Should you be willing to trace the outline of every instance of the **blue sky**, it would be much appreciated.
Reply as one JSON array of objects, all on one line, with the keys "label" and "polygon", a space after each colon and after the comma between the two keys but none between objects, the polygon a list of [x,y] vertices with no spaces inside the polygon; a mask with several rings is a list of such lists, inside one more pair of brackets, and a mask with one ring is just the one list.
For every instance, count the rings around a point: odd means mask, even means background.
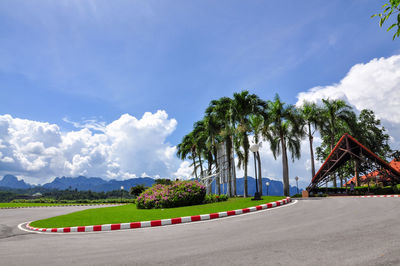
[{"label": "blue sky", "polygon": [[[383,1],[356,0],[352,1],[124,1],[27,1],[2,0],[0,7],[0,115],[8,114],[15,118],[58,125],[61,134],[78,130],[70,121],[84,124],[87,119],[105,126],[117,120],[125,113],[140,119],[146,111],[154,114],[159,110],[164,110],[168,115],[168,119],[175,119],[177,123],[173,130],[162,141],[171,147],[179,143],[183,135],[190,131],[194,122],[200,119],[210,100],[225,96],[231,96],[234,92],[247,89],[265,99],[271,99],[276,92],[287,102],[294,104],[298,101],[298,94],[319,86],[327,86],[339,83],[354,65],[367,63],[376,58],[389,58],[400,53],[399,40],[391,41],[392,34],[378,27],[378,19],[370,19],[371,14],[378,13]],[[8,169],[3,164],[3,171],[12,170],[21,176],[39,176],[39,173]],[[47,176],[61,174],[53,172]]]}]

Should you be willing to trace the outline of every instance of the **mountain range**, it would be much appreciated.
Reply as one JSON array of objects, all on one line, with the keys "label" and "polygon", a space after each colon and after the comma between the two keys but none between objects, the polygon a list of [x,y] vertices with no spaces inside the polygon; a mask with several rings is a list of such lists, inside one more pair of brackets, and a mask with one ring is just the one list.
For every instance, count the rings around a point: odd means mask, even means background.
[{"label": "mountain range", "polygon": [[[0,187],[18,189],[25,189],[39,187],[46,189],[56,189],[60,190],[71,189],[75,189],[83,191],[91,190],[96,192],[118,190],[123,186],[125,190],[129,190],[130,187],[142,184],[148,187],[152,186],[155,182],[154,178],[147,177],[133,178],[125,180],[107,180],[97,177],[87,177],[83,176],[73,177],[57,177],[51,182],[39,186],[35,186],[27,183],[23,180],[18,180],[14,175],[5,175],[1,181],[0,179]],[[263,190],[263,195],[266,195],[266,182],[270,183],[268,190],[268,195],[283,195],[283,186],[281,181],[272,180],[267,178],[262,178]],[[249,195],[254,195],[255,191],[255,179],[252,177],[248,177],[248,191]],[[237,195],[243,195],[244,187],[244,178],[237,178]],[[290,190],[290,194],[292,195],[297,193],[297,188],[291,185]],[[215,182],[214,180],[212,192],[215,193]],[[221,190],[226,192],[226,188]]]}]

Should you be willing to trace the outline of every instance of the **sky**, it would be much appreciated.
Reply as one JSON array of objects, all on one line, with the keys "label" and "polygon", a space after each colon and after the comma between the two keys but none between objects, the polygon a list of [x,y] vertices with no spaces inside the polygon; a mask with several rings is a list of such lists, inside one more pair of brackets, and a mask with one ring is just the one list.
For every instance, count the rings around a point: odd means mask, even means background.
[{"label": "sky", "polygon": [[[179,160],[176,156],[176,146],[192,128],[194,122],[201,119],[210,101],[246,89],[265,100],[272,99],[277,92],[286,103],[299,105],[304,100],[318,101],[327,97],[344,99],[358,111],[367,108],[374,110],[392,137],[391,143],[394,148],[400,148],[400,39],[392,40],[393,34],[378,26],[378,19],[369,17],[381,10],[382,1],[375,0],[289,1],[120,1],[68,0],[48,1],[2,0],[0,7],[0,175],[13,174],[31,183],[40,184],[50,181],[57,176],[76,176],[81,175],[120,179],[144,176],[190,178],[189,162]],[[290,164],[290,178],[293,185],[295,175],[300,177],[299,184],[304,187],[310,182],[309,155],[307,142],[302,142],[302,159]],[[264,143],[261,153],[264,177],[280,180],[282,175],[281,161],[273,159],[268,144]],[[253,175],[252,166],[248,174]]]}]

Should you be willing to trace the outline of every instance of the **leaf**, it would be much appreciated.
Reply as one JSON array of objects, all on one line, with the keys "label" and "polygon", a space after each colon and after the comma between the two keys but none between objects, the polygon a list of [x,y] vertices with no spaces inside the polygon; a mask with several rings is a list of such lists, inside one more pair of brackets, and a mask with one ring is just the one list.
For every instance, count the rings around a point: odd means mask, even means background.
[{"label": "leaf", "polygon": [[387,30],[388,31],[389,31],[398,24],[395,23],[391,25]]}]

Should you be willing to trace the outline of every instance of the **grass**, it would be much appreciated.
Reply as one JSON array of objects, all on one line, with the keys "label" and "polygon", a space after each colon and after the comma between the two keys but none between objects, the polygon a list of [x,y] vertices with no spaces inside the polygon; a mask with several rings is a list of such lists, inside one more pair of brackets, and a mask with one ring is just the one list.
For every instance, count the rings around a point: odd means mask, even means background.
[{"label": "grass", "polygon": [[52,206],[62,206],[81,205],[88,205],[103,204],[101,203],[0,203],[0,208],[6,208],[25,207],[33,207]]},{"label": "grass", "polygon": [[160,209],[137,209],[135,204],[131,204],[113,207],[90,209],[32,222],[30,226],[41,228],[54,228],[80,226],[107,224],[133,222],[156,220],[179,217],[213,213],[239,209],[260,205],[266,203],[283,199],[286,197],[276,196],[264,196],[261,201],[252,201],[251,198],[231,198],[227,200],[229,201],[208,204],[189,206],[176,208]]}]

